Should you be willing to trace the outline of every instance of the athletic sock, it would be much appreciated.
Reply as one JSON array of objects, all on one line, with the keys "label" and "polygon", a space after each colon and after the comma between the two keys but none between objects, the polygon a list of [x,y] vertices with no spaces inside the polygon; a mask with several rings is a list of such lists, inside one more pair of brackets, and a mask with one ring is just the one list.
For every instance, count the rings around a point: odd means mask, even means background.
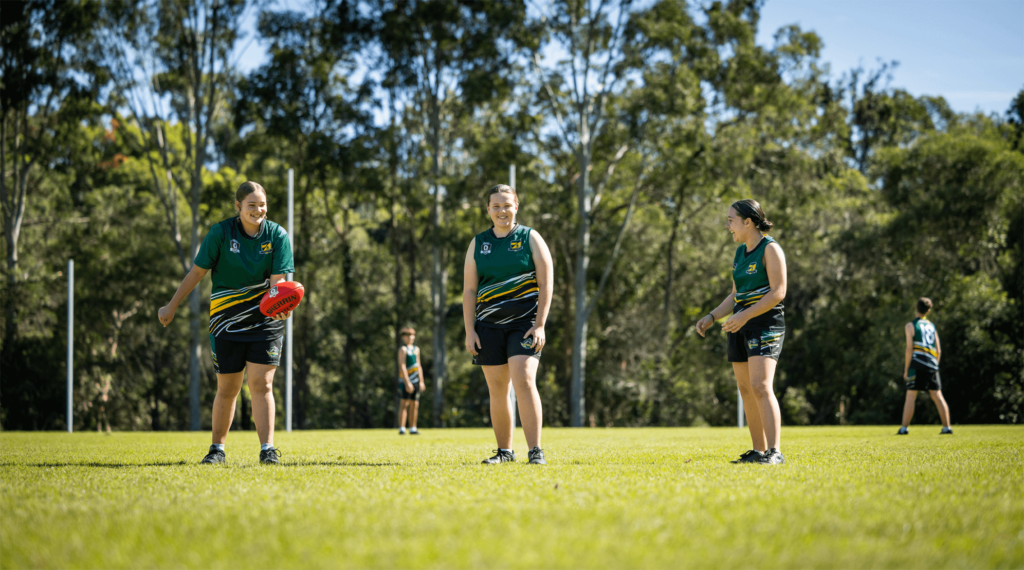
[{"label": "athletic sock", "polygon": [[224,452],[225,445],[223,444],[212,444],[212,446],[216,448],[219,451]]},{"label": "athletic sock", "polygon": [[511,454],[512,450],[510,449],[505,449],[499,448],[499,451],[506,452],[510,452]]},{"label": "athletic sock", "polygon": [[261,444],[261,451],[265,451],[273,448],[273,445],[268,443],[266,444]]}]

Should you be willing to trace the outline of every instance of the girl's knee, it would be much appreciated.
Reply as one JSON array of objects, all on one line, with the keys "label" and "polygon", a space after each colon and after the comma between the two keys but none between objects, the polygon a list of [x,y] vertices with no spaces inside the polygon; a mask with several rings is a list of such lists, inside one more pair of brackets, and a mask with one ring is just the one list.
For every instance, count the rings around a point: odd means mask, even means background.
[{"label": "girl's knee", "polygon": [[756,397],[761,398],[769,396],[772,392],[771,384],[767,382],[751,382],[751,391]]},{"label": "girl's knee", "polygon": [[272,392],[272,381],[259,379],[259,380],[249,381],[249,386],[250,392],[254,395],[264,396],[265,395]]}]

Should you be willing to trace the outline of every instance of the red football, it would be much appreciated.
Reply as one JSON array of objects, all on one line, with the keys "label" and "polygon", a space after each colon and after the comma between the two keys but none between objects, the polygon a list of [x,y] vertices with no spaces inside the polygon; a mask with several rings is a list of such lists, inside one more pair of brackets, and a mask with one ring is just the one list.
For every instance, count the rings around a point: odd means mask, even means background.
[{"label": "red football", "polygon": [[271,317],[294,310],[298,306],[304,295],[304,288],[300,283],[293,281],[282,281],[273,286],[262,298],[260,304],[260,310],[264,315]]}]

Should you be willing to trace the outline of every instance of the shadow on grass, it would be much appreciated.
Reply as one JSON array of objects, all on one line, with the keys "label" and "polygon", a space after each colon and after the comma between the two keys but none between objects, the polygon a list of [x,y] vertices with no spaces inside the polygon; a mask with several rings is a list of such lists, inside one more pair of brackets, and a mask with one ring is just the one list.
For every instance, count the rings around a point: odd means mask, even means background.
[{"label": "shadow on grass", "polygon": [[360,467],[375,467],[396,466],[400,463],[388,462],[377,463],[363,462],[337,461],[312,461],[305,461],[283,462],[276,467],[295,467],[318,466]]},{"label": "shadow on grass", "polygon": [[83,463],[75,462],[56,463],[58,462],[36,463],[21,464],[13,463],[0,463],[0,467],[22,466],[31,467],[43,467],[47,468],[58,467],[84,467],[107,468],[155,467],[176,466],[188,465],[189,463],[185,461],[179,461],[175,462],[132,463],[119,463],[113,462],[109,463],[95,462],[87,462]]}]

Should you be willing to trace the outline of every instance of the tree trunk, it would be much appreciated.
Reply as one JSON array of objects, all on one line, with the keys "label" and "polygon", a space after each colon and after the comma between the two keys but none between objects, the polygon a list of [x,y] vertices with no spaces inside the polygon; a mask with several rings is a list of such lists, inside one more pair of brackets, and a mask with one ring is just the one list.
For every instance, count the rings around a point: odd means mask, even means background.
[{"label": "tree trunk", "polygon": [[447,307],[446,299],[447,271],[441,248],[441,229],[442,203],[441,191],[438,182],[441,164],[440,133],[440,116],[438,94],[434,93],[430,96],[432,159],[433,187],[434,191],[431,212],[431,249],[432,255],[431,278],[431,307],[433,319],[433,372],[435,388],[432,412],[434,427],[442,427],[442,414],[444,406],[444,388],[446,380],[445,322]]},{"label": "tree trunk", "polygon": [[579,152],[580,176],[577,199],[578,205],[579,224],[576,249],[574,298],[575,320],[572,350],[571,415],[571,427],[582,427],[585,414],[585,382],[586,348],[588,329],[587,275],[589,263],[590,219],[589,171],[589,156],[587,150],[588,145],[584,141]]}]

